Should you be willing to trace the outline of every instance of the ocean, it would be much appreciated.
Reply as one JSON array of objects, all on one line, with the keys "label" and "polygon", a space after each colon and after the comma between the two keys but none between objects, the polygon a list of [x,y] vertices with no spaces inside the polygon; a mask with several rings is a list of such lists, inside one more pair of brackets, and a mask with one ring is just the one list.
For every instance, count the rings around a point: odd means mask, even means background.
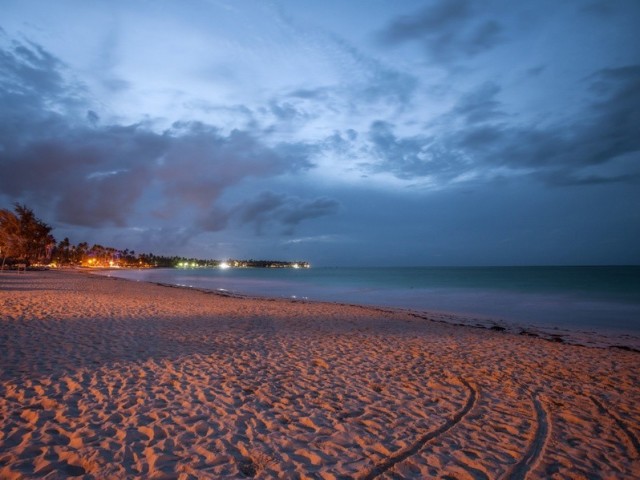
[{"label": "ocean", "polygon": [[401,308],[419,312],[444,312],[516,326],[532,326],[614,334],[640,334],[640,266],[564,266],[560,267],[400,267],[366,268],[328,267],[304,269],[219,268],[111,270],[103,274],[134,280],[175,285],[259,297],[275,297]]}]

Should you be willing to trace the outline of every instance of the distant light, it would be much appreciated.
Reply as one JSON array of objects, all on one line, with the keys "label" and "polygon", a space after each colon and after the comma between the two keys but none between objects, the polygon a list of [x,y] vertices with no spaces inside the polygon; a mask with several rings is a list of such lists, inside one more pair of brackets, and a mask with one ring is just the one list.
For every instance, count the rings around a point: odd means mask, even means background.
[{"label": "distant light", "polygon": [[300,267],[298,263],[294,263],[292,266],[294,267],[292,268],[298,269],[296,268],[300,268]]},{"label": "distant light", "polygon": [[226,269],[230,268],[230,265],[226,262],[222,262],[219,264],[219,268],[222,269]]}]

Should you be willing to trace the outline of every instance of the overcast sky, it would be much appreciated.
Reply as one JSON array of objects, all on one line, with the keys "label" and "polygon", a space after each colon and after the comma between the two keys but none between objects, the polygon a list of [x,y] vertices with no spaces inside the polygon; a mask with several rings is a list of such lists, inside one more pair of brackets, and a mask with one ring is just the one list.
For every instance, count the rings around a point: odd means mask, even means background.
[{"label": "overcast sky", "polygon": [[306,259],[317,265],[640,264],[640,1],[636,0],[437,0],[433,1],[353,0],[30,1],[0,0],[0,208],[24,202],[54,228],[55,237],[147,252],[214,258]]}]

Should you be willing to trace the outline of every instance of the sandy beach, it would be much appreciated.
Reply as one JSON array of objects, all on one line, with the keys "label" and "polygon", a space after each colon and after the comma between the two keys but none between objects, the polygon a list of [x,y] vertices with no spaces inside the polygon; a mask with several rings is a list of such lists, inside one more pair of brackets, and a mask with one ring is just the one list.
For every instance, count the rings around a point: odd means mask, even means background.
[{"label": "sandy beach", "polygon": [[222,478],[441,478],[445,479],[544,478],[640,478],[640,353],[621,349],[577,346],[500,331],[444,324],[404,312],[333,304],[226,297],[204,292],[70,272],[0,273],[0,478],[177,478],[181,479]]}]

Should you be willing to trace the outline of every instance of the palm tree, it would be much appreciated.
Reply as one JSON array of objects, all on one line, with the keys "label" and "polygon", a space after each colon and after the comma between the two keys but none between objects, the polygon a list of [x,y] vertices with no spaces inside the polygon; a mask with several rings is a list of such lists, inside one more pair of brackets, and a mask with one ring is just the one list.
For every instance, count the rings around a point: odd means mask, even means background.
[{"label": "palm tree", "polygon": [[89,247],[88,243],[86,242],[81,242],[75,247],[74,252],[74,263],[79,264],[80,264],[84,261],[88,251]]},{"label": "palm tree", "polygon": [[0,212],[0,255],[2,255],[2,264],[0,268],[1,272],[4,268],[7,257],[17,257],[22,254],[23,246],[22,238],[20,234],[21,228],[20,220],[15,214],[8,210],[2,209]]},{"label": "palm tree", "polygon": [[22,250],[21,254],[27,262],[36,261],[48,258],[55,243],[55,239],[50,233],[53,228],[36,217],[32,210],[24,205],[16,203],[14,206],[15,211],[20,223],[20,234],[22,241]]},{"label": "palm tree", "polygon": [[70,263],[71,259],[71,245],[67,236],[61,241],[59,242],[56,248],[55,256],[58,263],[62,265],[66,265]]}]

